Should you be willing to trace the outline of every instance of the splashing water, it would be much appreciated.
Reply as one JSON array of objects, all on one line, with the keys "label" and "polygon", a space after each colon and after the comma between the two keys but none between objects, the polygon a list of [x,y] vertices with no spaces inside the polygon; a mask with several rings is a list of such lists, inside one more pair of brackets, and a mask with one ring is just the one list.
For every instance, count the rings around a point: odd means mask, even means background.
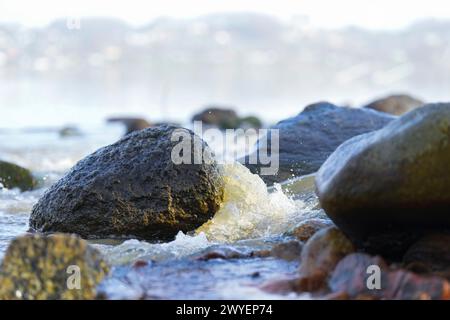
[{"label": "splashing water", "polygon": [[177,258],[181,258],[200,251],[211,244],[203,233],[193,236],[186,235],[180,231],[177,235],[174,241],[163,243],[149,243],[145,241],[133,240],[128,240],[117,246],[101,245],[96,245],[104,254],[111,264],[116,265],[126,264],[140,259],[158,261],[167,260]]},{"label": "splashing water", "polygon": [[258,175],[252,173],[245,167],[241,164],[237,162],[223,165],[223,171],[225,183],[224,198],[224,202],[219,210],[212,219],[196,230],[197,234],[204,232],[209,241],[226,242],[233,242],[242,239],[265,237],[285,232],[288,228],[302,219],[302,210],[304,207],[304,202],[300,200],[294,200],[288,197],[282,190],[280,185],[275,185],[273,193],[269,193],[266,185]]}]

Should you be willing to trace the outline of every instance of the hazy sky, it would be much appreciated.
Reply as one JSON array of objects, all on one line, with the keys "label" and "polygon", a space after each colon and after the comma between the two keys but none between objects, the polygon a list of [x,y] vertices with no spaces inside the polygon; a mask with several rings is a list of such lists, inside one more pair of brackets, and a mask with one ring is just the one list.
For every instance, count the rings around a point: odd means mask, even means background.
[{"label": "hazy sky", "polygon": [[155,17],[163,15],[177,17],[193,17],[207,13],[231,11],[251,11],[275,15],[286,20],[293,15],[307,15],[311,24],[316,26],[333,28],[349,25],[356,25],[368,28],[381,29],[401,28],[418,19],[427,18],[450,18],[450,0],[428,0],[424,1],[412,0],[272,0],[130,0],[123,1],[91,0],[41,0],[37,1],[25,0],[0,0],[0,22],[18,22],[30,26],[44,25],[57,17],[111,16],[123,19],[130,23],[137,24],[145,23]]}]

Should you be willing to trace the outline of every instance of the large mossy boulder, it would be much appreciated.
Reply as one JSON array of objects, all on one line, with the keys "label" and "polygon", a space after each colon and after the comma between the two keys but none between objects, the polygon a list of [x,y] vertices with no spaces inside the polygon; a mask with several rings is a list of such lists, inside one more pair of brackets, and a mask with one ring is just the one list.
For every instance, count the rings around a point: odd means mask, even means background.
[{"label": "large mossy boulder", "polygon": [[380,130],[353,138],[340,146],[327,160],[316,175],[317,192],[321,205],[331,219],[361,247],[365,248],[371,252],[385,254],[399,259],[409,245],[420,236],[430,231],[445,231],[450,229],[450,108],[450,104],[430,104],[404,115]]},{"label": "large mossy boulder", "polygon": [[13,240],[8,248],[0,268],[0,299],[38,300],[83,299],[92,299],[96,297],[96,287],[109,271],[109,267],[97,250],[89,246],[87,242],[73,235],[61,234],[56,234],[48,237],[38,234],[21,236]]},{"label": "large mossy boulder", "polygon": [[[76,233],[86,238],[117,237],[133,237],[150,240],[170,240],[180,231],[187,232],[195,229],[211,218],[218,209],[222,201],[223,185],[221,173],[208,146],[190,130],[173,126],[164,125],[131,133],[115,143],[100,149],[79,162],[60,180],[50,188],[33,208],[30,219],[30,229],[45,232],[57,232]],[[172,152],[177,156],[187,161],[180,163],[172,159]]]},{"label": "large mossy boulder", "polygon": [[[380,129],[395,118],[393,116],[371,110],[341,107],[325,102],[321,102],[307,106],[299,115],[280,122],[271,128],[279,130],[279,151],[272,149],[271,134],[265,139],[258,141],[257,155],[248,155],[239,161],[244,164],[254,173],[261,174],[261,169],[267,166],[259,159],[259,154],[268,154],[273,157],[278,156],[279,160],[279,169],[277,175],[262,175],[261,178],[267,183],[280,182],[295,176],[300,176],[316,172],[331,153],[343,142],[357,135]],[[257,159],[257,163],[253,163],[252,158]]]},{"label": "large mossy boulder", "polygon": [[0,184],[4,187],[9,189],[14,188],[18,188],[23,191],[27,191],[33,189],[36,185],[36,181],[29,170],[14,164],[0,160]]},{"label": "large mossy boulder", "polygon": [[381,98],[374,101],[363,107],[395,115],[401,115],[408,112],[420,107],[426,103],[418,99],[408,95],[404,94],[399,94],[395,95],[392,95]]}]

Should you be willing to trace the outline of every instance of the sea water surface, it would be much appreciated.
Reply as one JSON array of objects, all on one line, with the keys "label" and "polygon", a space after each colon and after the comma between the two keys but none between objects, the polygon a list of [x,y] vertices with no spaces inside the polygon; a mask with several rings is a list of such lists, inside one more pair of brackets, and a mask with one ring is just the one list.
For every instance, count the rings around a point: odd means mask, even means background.
[{"label": "sea water surface", "polygon": [[[311,177],[302,178],[268,188],[258,176],[250,173],[245,167],[230,160],[222,166],[225,179],[224,203],[213,219],[189,234],[179,233],[173,241],[164,243],[153,243],[135,240],[120,241],[107,239],[90,243],[100,250],[114,267],[111,274],[99,287],[99,291],[107,299],[228,299],[309,298],[303,295],[277,296],[263,292],[258,288],[268,280],[292,276],[296,271],[299,263],[272,258],[248,258],[250,252],[269,249],[277,243],[289,240],[288,231],[301,221],[310,217],[323,217],[323,212],[318,208]],[[1,260],[9,243],[13,238],[27,231],[29,215],[33,206],[49,186],[56,181],[79,160],[102,146],[115,142],[121,137],[124,129],[119,126],[100,125],[96,127],[82,128],[82,135],[62,138],[56,128],[1,131],[0,136],[0,158],[30,168],[39,181],[39,189],[22,193],[16,189],[0,189],[0,258]],[[243,257],[238,259],[198,259],[202,254],[215,250],[233,250]],[[227,158],[216,149],[218,157]],[[135,262],[144,262],[138,269]]]}]

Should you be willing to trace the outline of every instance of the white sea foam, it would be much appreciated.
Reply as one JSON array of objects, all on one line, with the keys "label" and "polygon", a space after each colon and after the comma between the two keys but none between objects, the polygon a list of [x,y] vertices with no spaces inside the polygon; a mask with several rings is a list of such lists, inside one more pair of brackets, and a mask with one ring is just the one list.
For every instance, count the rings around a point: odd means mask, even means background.
[{"label": "white sea foam", "polygon": [[101,249],[106,257],[112,264],[117,265],[126,264],[138,260],[148,260],[159,261],[176,258],[181,258],[198,252],[211,245],[204,233],[193,236],[185,235],[181,230],[173,241],[165,243],[150,243],[145,241],[133,240],[128,240],[117,246],[101,245],[94,245]]},{"label": "white sea foam", "polygon": [[274,191],[269,193],[266,185],[259,176],[250,172],[247,168],[237,162],[226,164],[222,166],[225,181],[224,202],[219,210],[212,219],[197,229],[197,233],[204,232],[210,241],[225,242],[232,242],[243,239],[254,238],[269,236],[283,233],[291,226],[302,219],[304,204],[302,200],[294,200],[288,197],[282,190],[280,185],[276,185]]}]

